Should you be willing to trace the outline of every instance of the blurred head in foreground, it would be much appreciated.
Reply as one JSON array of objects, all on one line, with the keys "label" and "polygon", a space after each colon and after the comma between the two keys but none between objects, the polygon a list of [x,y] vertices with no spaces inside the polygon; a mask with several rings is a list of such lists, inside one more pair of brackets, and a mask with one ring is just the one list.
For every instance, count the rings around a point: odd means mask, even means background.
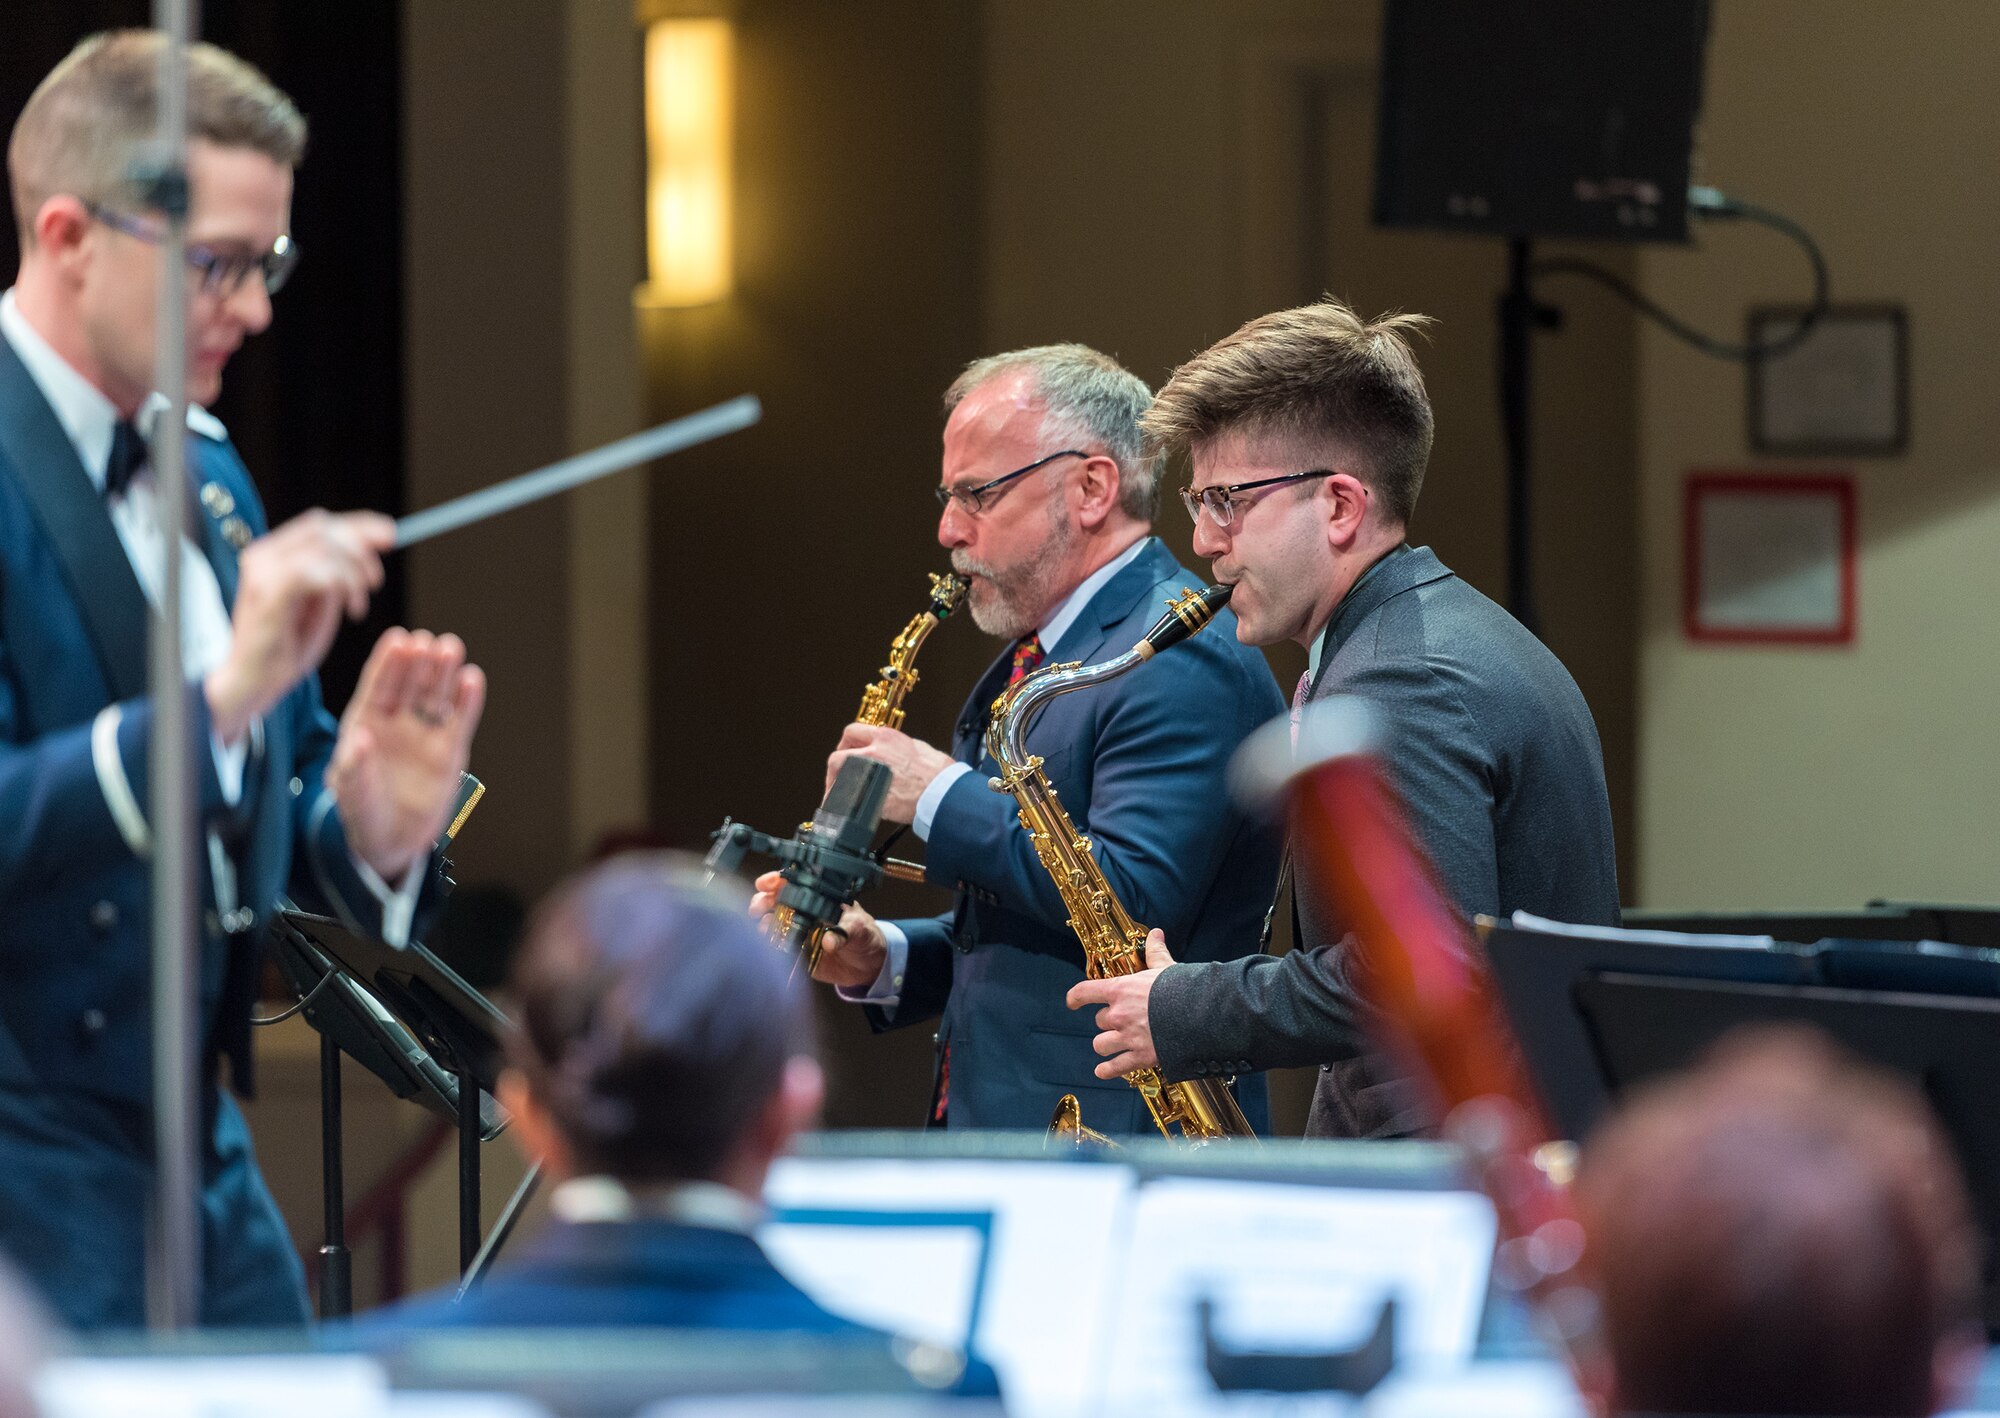
[{"label": "blurred head in foreground", "polygon": [[1977,1245],[1964,1184],[1952,1151],[1920,1095],[1903,1080],[1866,1066],[1812,1031],[1788,1028],[1733,1034],[1695,1069],[1644,1090],[1588,1140],[1578,1175],[1577,1196],[1604,1296],[1604,1322],[1615,1375],[1614,1410],[1631,1413],[1923,1415],[1949,1402],[1978,1354]]},{"label": "blurred head in foreground", "polygon": [[0,1258],[0,1418],[35,1418],[37,1410],[32,1391],[33,1377],[47,1356],[50,1334],[49,1319],[6,1260]]},{"label": "blurred head in foreground", "polygon": [[824,1092],[822,1074],[812,1055],[808,1005],[789,958],[762,937],[730,891],[702,884],[698,863],[668,853],[620,856],[565,882],[535,911],[513,971],[519,1022],[500,1089],[524,1149],[543,1158],[554,1179],[604,1175],[636,1188],[713,1180],[757,1199],[771,1160],[815,1117]]}]

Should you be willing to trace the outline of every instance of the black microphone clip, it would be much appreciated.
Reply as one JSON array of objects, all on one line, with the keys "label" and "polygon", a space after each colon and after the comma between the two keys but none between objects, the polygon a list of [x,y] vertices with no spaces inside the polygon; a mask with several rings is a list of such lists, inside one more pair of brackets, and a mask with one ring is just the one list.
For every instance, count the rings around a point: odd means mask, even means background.
[{"label": "black microphone clip", "polygon": [[705,863],[714,871],[735,869],[749,852],[778,860],[785,882],[775,901],[792,913],[785,944],[804,952],[819,929],[837,928],[844,908],[882,880],[883,867],[871,850],[892,775],[886,765],[858,756],[846,760],[813,822],[787,839],[773,837],[727,819],[715,834]]}]

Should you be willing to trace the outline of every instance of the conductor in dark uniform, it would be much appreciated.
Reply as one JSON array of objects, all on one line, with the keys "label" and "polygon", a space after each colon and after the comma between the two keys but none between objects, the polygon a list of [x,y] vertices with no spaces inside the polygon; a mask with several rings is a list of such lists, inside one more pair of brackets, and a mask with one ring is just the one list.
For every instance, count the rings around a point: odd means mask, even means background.
[{"label": "conductor in dark uniform", "polygon": [[134,159],[155,130],[161,36],[136,30],[87,39],[42,82],[15,124],[7,158],[22,265],[0,305],[0,1245],[71,1326],[134,1326],[143,1320],[144,1215],[154,1169],[150,1053],[149,859],[158,830],[145,804],[154,709],[145,692],[147,624],[172,556],[179,559],[189,711],[197,732],[203,911],[198,964],[206,1142],[201,1200],[202,1323],[273,1326],[306,1318],[301,1266],[254,1160],[242,1116],[220,1082],[222,1059],[247,1084],[254,927],[283,892],[398,944],[425,907],[432,851],[465,764],[485,690],[455,637],[392,629],[377,643],[340,725],[323,708],[315,673],[343,619],[364,613],[394,527],[379,515],[310,513],[269,531],[255,490],[220,424],[206,413],[233,350],[272,320],[271,298],[298,256],[289,236],[291,186],[306,130],[293,104],[250,66],[208,45],[189,53],[188,381],[193,533],[171,548],[160,537],[150,443],[164,433],[154,381],[153,323],[162,228],[129,184]]}]

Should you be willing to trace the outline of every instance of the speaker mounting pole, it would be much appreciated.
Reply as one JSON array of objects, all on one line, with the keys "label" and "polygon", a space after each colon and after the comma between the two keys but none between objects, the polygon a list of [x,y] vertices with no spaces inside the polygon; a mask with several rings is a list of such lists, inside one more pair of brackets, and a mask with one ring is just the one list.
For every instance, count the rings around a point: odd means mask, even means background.
[{"label": "speaker mounting pole", "polygon": [[1560,329],[1560,310],[1535,300],[1532,284],[1532,238],[1518,235],[1508,238],[1509,283],[1498,301],[1498,382],[1506,462],[1508,607],[1516,619],[1539,637],[1541,630],[1534,592],[1532,446],[1532,338],[1535,331]]}]

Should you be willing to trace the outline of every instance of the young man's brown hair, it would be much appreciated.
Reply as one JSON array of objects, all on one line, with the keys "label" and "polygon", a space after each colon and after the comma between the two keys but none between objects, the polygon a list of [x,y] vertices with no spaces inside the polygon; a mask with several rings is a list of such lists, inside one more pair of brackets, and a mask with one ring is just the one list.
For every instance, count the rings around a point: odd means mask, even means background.
[{"label": "young man's brown hair", "polygon": [[[124,30],[97,34],[81,42],[37,87],[15,124],[7,155],[14,215],[23,250],[32,248],[34,215],[50,197],[65,194],[106,205],[131,206],[140,196],[132,180],[133,165],[156,135],[158,120],[158,76],[165,36],[154,30]],[[305,154],[307,124],[292,101],[252,65],[212,45],[195,43],[188,51],[188,128],[191,136],[222,147],[249,148],[286,167],[296,167]]]},{"label": "young man's brown hair", "polygon": [[1163,457],[1194,449],[1225,433],[1243,433],[1295,443],[1302,457],[1318,459],[1337,449],[1357,456],[1366,466],[1342,469],[1362,480],[1380,497],[1385,518],[1406,525],[1414,510],[1432,443],[1434,421],[1424,384],[1406,337],[1431,323],[1427,316],[1391,313],[1366,323],[1346,304],[1330,299],[1258,317],[1177,368],[1140,422],[1152,449]]}]

